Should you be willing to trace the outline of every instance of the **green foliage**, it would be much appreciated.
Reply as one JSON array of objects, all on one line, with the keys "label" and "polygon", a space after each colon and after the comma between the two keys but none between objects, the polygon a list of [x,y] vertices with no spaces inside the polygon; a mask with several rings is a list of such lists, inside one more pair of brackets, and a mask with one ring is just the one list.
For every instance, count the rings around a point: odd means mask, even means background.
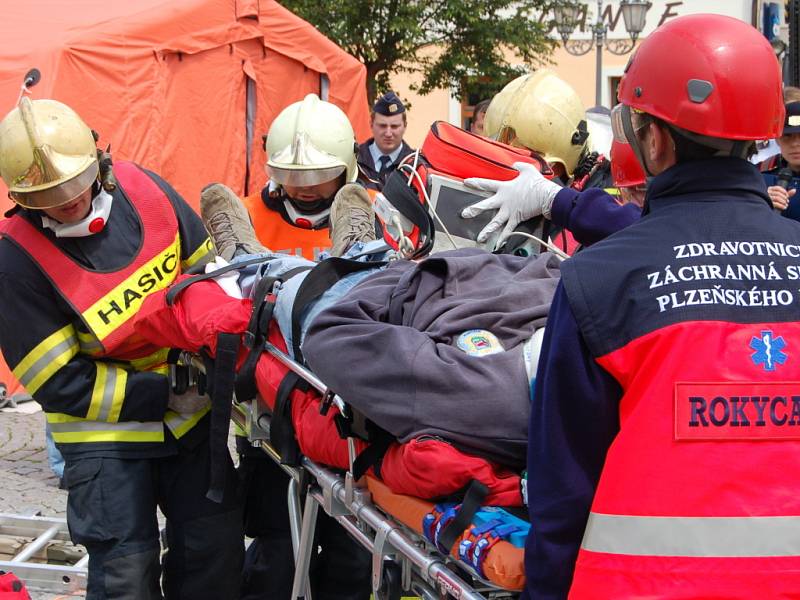
[{"label": "green foliage", "polygon": [[[390,74],[405,72],[422,74],[422,81],[414,90],[424,95],[434,89],[451,87],[459,98],[466,96],[489,97],[511,79],[548,60],[555,42],[547,37],[548,23],[540,23],[540,16],[545,14],[549,3],[545,0],[338,0],[322,2],[318,0],[280,0],[284,6],[316,26],[321,32],[366,65],[368,96],[371,103],[377,91],[387,89]],[[420,51],[433,44],[440,51],[431,53]],[[505,50],[513,51],[514,59],[506,61]]]}]

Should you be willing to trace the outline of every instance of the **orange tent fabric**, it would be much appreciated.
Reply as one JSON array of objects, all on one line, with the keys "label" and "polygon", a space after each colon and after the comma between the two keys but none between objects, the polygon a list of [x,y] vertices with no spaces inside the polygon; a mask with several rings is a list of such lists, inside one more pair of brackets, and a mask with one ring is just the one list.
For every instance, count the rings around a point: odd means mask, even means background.
[{"label": "orange tent fabric", "polygon": [[[32,89],[32,98],[53,98],[72,106],[101,136],[101,145],[110,143],[115,158],[133,160],[161,174],[197,208],[200,188],[212,181],[222,181],[241,194],[261,189],[265,181],[265,156],[261,139],[276,115],[289,104],[314,91],[341,107],[351,119],[358,139],[367,138],[369,129],[364,67],[309,24],[271,0],[58,0],[31,0],[5,5],[0,27],[3,44],[0,54],[0,115],[14,108],[25,72],[33,66],[42,72],[41,82]],[[6,188],[0,184],[0,209],[11,207]],[[247,161],[248,136],[250,140],[250,157]]]},{"label": "orange tent fabric", "polygon": [[0,382],[6,385],[8,396],[12,395],[22,390],[22,386],[14,377],[10,370],[0,355]]}]

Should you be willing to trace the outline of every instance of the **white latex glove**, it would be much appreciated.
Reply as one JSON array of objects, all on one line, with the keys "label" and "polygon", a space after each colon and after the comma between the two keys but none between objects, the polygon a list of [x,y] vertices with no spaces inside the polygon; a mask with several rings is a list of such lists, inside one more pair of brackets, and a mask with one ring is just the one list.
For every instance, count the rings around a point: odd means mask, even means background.
[{"label": "white latex glove", "polygon": [[[223,290],[229,296],[238,299],[243,299],[242,291],[239,285],[239,281],[240,272],[236,270],[231,270],[224,274],[213,279]],[[216,256],[214,260],[205,265],[205,273],[210,273],[226,266],[230,263],[221,256]]]},{"label": "white latex glove", "polygon": [[170,390],[167,407],[172,410],[180,414],[192,414],[206,407],[210,402],[210,398],[205,395],[199,395],[196,390],[189,389],[186,393],[178,395]]},{"label": "white latex glove", "polygon": [[482,229],[477,238],[478,243],[484,243],[489,236],[503,228],[496,245],[501,244],[520,222],[542,215],[549,218],[555,194],[563,188],[558,184],[546,179],[534,166],[528,163],[517,162],[512,165],[521,173],[515,178],[508,181],[502,181],[478,178],[468,178],[463,181],[466,186],[495,194],[462,210],[461,217],[471,218],[487,210],[499,210],[494,218]]}]

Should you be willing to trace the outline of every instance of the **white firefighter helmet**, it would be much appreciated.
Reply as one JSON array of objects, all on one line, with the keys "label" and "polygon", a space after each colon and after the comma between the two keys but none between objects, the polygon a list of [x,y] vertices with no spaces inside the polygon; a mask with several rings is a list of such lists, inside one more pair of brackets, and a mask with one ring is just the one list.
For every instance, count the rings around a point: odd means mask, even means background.
[{"label": "white firefighter helmet", "polygon": [[511,81],[493,98],[486,112],[484,126],[484,134],[500,141],[523,147],[542,153],[547,162],[563,164],[568,174],[572,174],[587,146],[588,133],[584,106],[574,89],[548,69],[541,69],[532,74],[524,75]]},{"label": "white firefighter helmet", "polygon": [[298,186],[312,186],[329,181],[346,172],[346,182],[353,182],[357,179],[356,145],[354,131],[345,113],[334,104],[321,100],[314,94],[309,94],[302,101],[293,103],[284,109],[274,120],[267,136],[265,146],[268,157],[266,168],[271,180],[281,185]]},{"label": "white firefighter helmet", "polygon": [[95,141],[91,130],[71,108],[60,102],[48,99],[31,100],[23,95],[18,105],[0,123],[0,175],[8,187],[12,199],[21,206],[33,209],[48,209],[67,204],[92,186],[98,176],[99,168]]}]

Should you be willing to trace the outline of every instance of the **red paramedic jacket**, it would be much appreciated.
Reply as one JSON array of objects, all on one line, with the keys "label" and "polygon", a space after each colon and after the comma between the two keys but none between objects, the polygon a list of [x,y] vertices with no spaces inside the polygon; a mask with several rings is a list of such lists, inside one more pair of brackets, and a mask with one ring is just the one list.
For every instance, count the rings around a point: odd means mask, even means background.
[{"label": "red paramedic jacket", "polygon": [[[800,359],[800,225],[772,211],[755,167],[739,159],[715,159],[678,165],[656,178],[648,194],[649,213],[638,222],[562,264],[562,283],[591,358],[620,383],[619,431],[607,452],[578,555],[570,598],[775,598],[800,596]],[[575,411],[580,411],[580,398],[574,398]]]}]

